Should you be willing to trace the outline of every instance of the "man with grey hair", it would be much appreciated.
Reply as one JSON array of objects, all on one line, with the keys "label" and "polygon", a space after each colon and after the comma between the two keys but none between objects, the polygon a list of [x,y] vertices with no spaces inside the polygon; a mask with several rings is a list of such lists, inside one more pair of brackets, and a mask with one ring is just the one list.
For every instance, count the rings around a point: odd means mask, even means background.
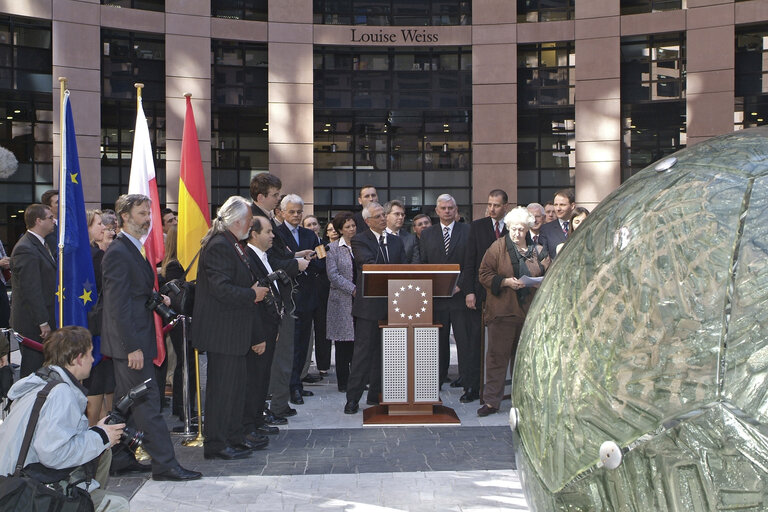
[{"label": "man with grey hair", "polygon": [[[454,198],[448,194],[442,194],[436,200],[436,211],[440,222],[424,230],[421,235],[420,242],[421,263],[429,264],[459,264],[464,269],[466,250],[469,238],[470,225],[456,222],[457,205]],[[470,363],[469,359],[471,352],[465,292],[457,285],[454,289],[452,297],[434,299],[434,323],[442,325],[439,332],[439,365],[440,387],[446,379],[450,362],[449,338],[452,325],[456,343],[460,376],[463,368],[467,368]],[[477,390],[471,389],[462,396],[462,403],[477,394]]]},{"label": "man with grey hair", "polygon": [[[367,383],[369,387],[367,399],[368,405],[377,405],[382,387],[381,331],[378,322],[387,318],[387,305],[386,298],[366,298],[360,289],[353,299],[352,313],[355,318],[354,329],[355,345],[346,392],[347,400],[344,409],[344,414],[356,414],[360,408],[358,404]],[[352,238],[351,243],[356,271],[356,283],[363,283],[362,268],[364,264],[396,264],[405,263],[405,253],[401,238],[386,233],[386,218],[383,207],[374,200],[365,206],[362,213],[368,229],[361,230]]]},{"label": "man with grey hair", "polygon": [[537,245],[541,228],[545,222],[546,214],[544,207],[538,203],[529,203],[527,209],[533,216],[535,221],[533,225],[526,236],[526,243]]},{"label": "man with grey hair", "polygon": [[325,271],[325,261],[316,258],[314,248],[318,245],[316,236],[314,232],[301,226],[304,203],[302,198],[295,194],[287,194],[281,202],[281,207],[284,217],[284,222],[277,227],[277,235],[283,239],[290,250],[297,254],[308,251],[309,266],[296,277],[298,292],[295,298],[295,325],[293,349],[293,359],[289,387],[291,404],[304,404],[303,397],[313,396],[312,391],[304,390],[301,376],[308,353],[314,312],[318,308],[319,303],[317,295],[319,275]]},{"label": "man with grey hair", "polygon": [[[151,265],[146,259],[141,238],[148,233],[151,223],[151,200],[142,194],[129,194],[118,197],[115,209],[121,232],[109,246],[103,258],[102,267],[103,320],[101,352],[113,359],[116,383],[115,396],[122,397],[132,388],[149,379],[154,380],[148,386],[148,396],[132,406],[129,423],[145,433],[146,449],[152,457],[153,479],[178,481],[199,479],[202,475],[198,472],[185,469],[177,462],[167,426],[160,410],[160,393],[152,361],[156,356],[156,338],[153,312],[146,305],[153,293],[155,278]],[[169,306],[170,300],[163,295],[163,301]]]},{"label": "man with grey hair", "polygon": [[397,200],[392,200],[384,204],[384,209],[387,221],[386,232],[393,235],[400,237],[403,242],[406,254],[406,263],[416,264],[420,263],[419,245],[417,237],[402,228],[405,220],[405,209],[403,203]]}]

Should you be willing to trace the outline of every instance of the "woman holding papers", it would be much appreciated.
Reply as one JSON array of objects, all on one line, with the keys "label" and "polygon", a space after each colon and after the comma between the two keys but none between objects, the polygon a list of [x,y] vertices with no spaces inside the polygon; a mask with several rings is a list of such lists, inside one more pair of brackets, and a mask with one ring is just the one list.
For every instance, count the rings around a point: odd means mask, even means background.
[{"label": "woman holding papers", "polygon": [[514,360],[515,352],[524,321],[534,295],[550,262],[550,257],[541,257],[542,245],[526,245],[526,235],[535,222],[533,215],[525,207],[516,207],[503,218],[509,234],[495,241],[486,252],[479,268],[479,281],[487,289],[484,316],[488,329],[488,347],[486,357],[486,383],[483,393],[484,405],[477,411],[480,417],[498,412],[503,393],[506,374],[510,360]]}]

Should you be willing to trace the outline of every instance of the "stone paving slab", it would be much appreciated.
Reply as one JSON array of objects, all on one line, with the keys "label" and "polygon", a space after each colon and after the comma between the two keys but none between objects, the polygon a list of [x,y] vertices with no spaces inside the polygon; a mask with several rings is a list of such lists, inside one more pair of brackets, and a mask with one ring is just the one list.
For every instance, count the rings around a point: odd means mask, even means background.
[{"label": "stone paving slab", "polygon": [[147,482],[131,501],[132,510],[145,512],[206,511],[246,512],[279,511],[303,512],[308,511],[388,512],[409,511],[450,511],[465,512],[528,511],[516,470],[481,470],[477,471],[456,471],[386,473],[388,472],[337,475],[227,476],[218,478],[208,477],[200,481],[187,483]]}]

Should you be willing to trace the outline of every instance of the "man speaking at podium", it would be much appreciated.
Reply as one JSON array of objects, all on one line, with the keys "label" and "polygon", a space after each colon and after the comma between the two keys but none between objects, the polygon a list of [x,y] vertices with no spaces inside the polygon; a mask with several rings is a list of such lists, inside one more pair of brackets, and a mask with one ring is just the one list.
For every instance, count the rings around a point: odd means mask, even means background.
[{"label": "man speaking at podium", "polygon": [[[382,386],[381,333],[378,322],[387,318],[387,307],[386,298],[363,298],[364,290],[359,286],[353,300],[352,314],[355,318],[355,346],[347,388],[347,402],[344,408],[345,414],[355,414],[359,409],[358,404],[366,384],[370,384],[367,400],[368,405],[377,405]],[[362,268],[364,264],[399,264],[406,263],[404,246],[400,237],[386,234],[386,217],[383,206],[376,202],[371,202],[366,205],[362,212],[363,219],[367,225],[367,229],[361,230],[352,238],[351,243],[358,286],[363,283]]]}]

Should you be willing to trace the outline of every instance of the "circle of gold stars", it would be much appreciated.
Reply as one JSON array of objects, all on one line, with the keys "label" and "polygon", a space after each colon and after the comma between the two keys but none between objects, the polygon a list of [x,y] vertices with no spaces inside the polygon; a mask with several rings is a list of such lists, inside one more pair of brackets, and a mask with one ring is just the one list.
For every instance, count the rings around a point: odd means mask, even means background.
[{"label": "circle of gold stars", "polygon": [[[410,285],[400,287],[400,290],[394,293],[394,298],[391,303],[395,306],[394,311],[399,314],[402,319],[412,320],[415,318],[419,318],[427,311],[426,307],[429,302],[426,292],[422,291],[420,286],[416,286],[409,284]],[[409,312],[402,311],[397,302],[408,293],[415,293],[420,294],[421,302],[420,310]]]}]

